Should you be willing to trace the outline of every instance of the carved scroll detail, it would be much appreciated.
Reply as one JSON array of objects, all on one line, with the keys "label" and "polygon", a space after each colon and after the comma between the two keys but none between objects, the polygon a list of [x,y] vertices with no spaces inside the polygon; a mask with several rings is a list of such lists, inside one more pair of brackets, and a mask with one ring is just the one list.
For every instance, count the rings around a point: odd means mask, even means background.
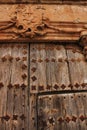
[{"label": "carved scroll detail", "polygon": [[82,23],[77,24],[68,22],[54,22],[53,20],[53,22],[48,19],[44,19],[38,23],[37,24],[37,21],[35,25],[31,27],[32,26],[27,25],[27,27],[25,30],[24,25],[25,24],[21,24],[20,21],[15,20],[11,21],[13,20],[5,22],[4,21],[0,23],[0,33],[6,34],[4,33],[12,34],[16,35],[18,39],[19,38],[29,38],[42,37],[46,37],[48,34],[53,35],[51,34],[58,35],[70,35],[79,36],[81,32],[85,31],[86,29],[87,31],[87,26],[85,23],[84,27]]},{"label": "carved scroll detail", "polygon": [[[8,21],[6,24],[6,25],[3,24],[0,26],[0,31],[8,29],[14,26],[16,23],[15,21]],[[5,23],[3,22],[3,23]]]},{"label": "carved scroll detail", "polygon": [[87,31],[83,31],[81,34],[80,40],[79,43],[83,48],[83,53],[85,56],[86,61],[87,59]]}]

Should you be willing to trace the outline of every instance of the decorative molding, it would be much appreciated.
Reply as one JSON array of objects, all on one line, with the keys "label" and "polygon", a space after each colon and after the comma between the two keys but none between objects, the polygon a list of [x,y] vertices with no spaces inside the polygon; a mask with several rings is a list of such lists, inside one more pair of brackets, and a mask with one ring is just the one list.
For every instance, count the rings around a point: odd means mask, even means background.
[{"label": "decorative molding", "polygon": [[23,4],[19,5],[17,4],[15,5],[1,5],[0,8],[0,41],[5,40],[16,40],[20,41],[20,40],[24,41],[28,40],[33,41],[35,40],[40,41],[63,41],[78,41],[82,32],[87,30],[87,18],[85,17],[87,13],[87,8],[83,6],[79,7],[80,6],[67,6],[69,5],[64,6],[60,5],[61,6],[53,5],[47,5],[45,4],[41,5],[34,4],[36,5],[30,4],[32,5]]},{"label": "decorative molding", "polygon": [[81,36],[79,42],[79,43],[83,48],[83,53],[85,57],[86,61],[87,59],[87,29],[85,32],[84,30],[81,34]]},{"label": "decorative molding", "polygon": [[71,42],[76,42],[80,41],[80,45],[84,48],[84,53],[86,56],[87,50],[86,44],[87,28],[87,17],[85,17],[87,13],[87,8],[83,6],[79,7],[80,6],[71,6],[65,5],[67,6],[48,5],[28,5],[25,4],[21,5],[2,5],[0,8],[0,42],[5,41],[26,42],[40,42],[47,41],[45,42],[51,41],[66,42],[64,41]]},{"label": "decorative molding", "polygon": [[77,0],[1,0],[0,3],[2,4],[13,3],[17,4],[15,3],[33,3],[42,4],[40,3],[44,4],[42,3],[49,4],[75,4],[73,5],[78,4],[78,5],[81,4],[87,4],[87,1],[85,0],[79,0],[81,1]]},{"label": "decorative molding", "polygon": [[7,41],[11,36],[15,35],[14,36],[13,40],[22,39],[20,38],[25,39],[26,39],[26,38],[31,40],[34,39],[38,39],[38,38],[42,40],[47,39],[45,40],[50,40],[50,38],[55,41],[56,40],[61,41],[59,40],[64,41],[70,39],[72,41],[77,40],[81,37],[84,32],[87,34],[87,23],[80,23],[64,22],[59,22],[51,21],[47,18],[43,18],[42,20],[38,22],[36,20],[36,23],[32,26],[33,25],[29,26],[27,24],[26,28],[24,28],[24,24],[21,24],[19,20],[18,22],[17,19],[8,21],[4,21],[0,22],[0,41],[1,39],[3,40],[5,35],[5,37],[6,37],[8,33]]}]

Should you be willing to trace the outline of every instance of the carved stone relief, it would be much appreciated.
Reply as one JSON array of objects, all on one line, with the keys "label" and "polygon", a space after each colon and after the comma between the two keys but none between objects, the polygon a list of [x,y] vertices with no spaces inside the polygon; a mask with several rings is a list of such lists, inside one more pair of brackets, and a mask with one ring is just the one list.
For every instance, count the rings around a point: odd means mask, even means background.
[{"label": "carved stone relief", "polygon": [[84,45],[83,41],[85,42],[86,37],[87,33],[87,17],[85,17],[87,13],[87,8],[83,6],[77,6],[59,5],[61,6],[53,5],[47,5],[45,4],[41,5],[31,4],[33,5],[19,4],[17,5],[2,5],[0,8],[0,41],[6,40],[9,41],[11,40],[16,41],[57,41],[61,42],[62,41],[75,42],[80,40],[80,45],[84,47],[85,49],[85,53],[87,52],[86,45]]},{"label": "carved stone relief", "polygon": [[[80,37],[80,35],[82,35],[84,31],[87,35],[87,24],[77,23],[79,24],[74,24],[71,22],[57,22],[53,21],[55,22],[49,20],[48,18],[43,19],[45,18],[42,19],[39,21],[33,24],[30,23],[30,25],[28,25],[29,22],[27,20],[27,24],[24,23],[21,23],[21,21],[19,21],[16,19],[8,21],[4,21],[0,23],[0,33],[4,33],[4,34],[6,33],[13,34],[11,33],[16,34],[14,35],[18,37],[16,38],[31,38],[38,37],[42,36],[43,37],[47,35],[48,34],[52,35],[52,34],[56,35],[56,32],[59,36],[60,34],[63,35],[74,35]],[[32,20],[31,22],[33,22]]]}]

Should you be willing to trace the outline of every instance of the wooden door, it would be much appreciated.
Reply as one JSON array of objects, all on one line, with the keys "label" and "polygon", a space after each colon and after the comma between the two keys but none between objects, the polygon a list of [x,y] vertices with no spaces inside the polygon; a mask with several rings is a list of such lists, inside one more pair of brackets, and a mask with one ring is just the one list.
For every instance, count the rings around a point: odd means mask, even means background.
[{"label": "wooden door", "polygon": [[75,45],[69,45],[49,44],[45,43],[47,44],[31,44],[30,49],[30,90],[31,96],[30,101],[31,110],[30,108],[31,117],[30,115],[31,122],[33,119],[33,124],[31,124],[31,129],[36,130],[36,126],[38,130],[87,130],[87,78],[87,64],[82,53],[82,52],[81,48]]},{"label": "wooden door", "polygon": [[87,95],[87,63],[85,60],[84,56],[80,47],[75,45],[76,44],[71,45],[55,43],[30,43],[32,44],[26,43],[17,43],[19,44],[11,43],[0,44],[0,130],[74,130],[87,130],[87,99],[86,101]]}]

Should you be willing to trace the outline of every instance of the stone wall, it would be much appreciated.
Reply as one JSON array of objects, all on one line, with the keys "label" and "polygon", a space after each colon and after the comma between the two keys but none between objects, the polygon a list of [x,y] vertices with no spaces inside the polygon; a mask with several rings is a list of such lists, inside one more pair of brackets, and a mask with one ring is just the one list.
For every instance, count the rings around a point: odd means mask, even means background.
[{"label": "stone wall", "polygon": [[87,1],[85,0],[1,0],[0,3],[52,3],[65,4],[85,4],[83,5],[87,4]]}]

